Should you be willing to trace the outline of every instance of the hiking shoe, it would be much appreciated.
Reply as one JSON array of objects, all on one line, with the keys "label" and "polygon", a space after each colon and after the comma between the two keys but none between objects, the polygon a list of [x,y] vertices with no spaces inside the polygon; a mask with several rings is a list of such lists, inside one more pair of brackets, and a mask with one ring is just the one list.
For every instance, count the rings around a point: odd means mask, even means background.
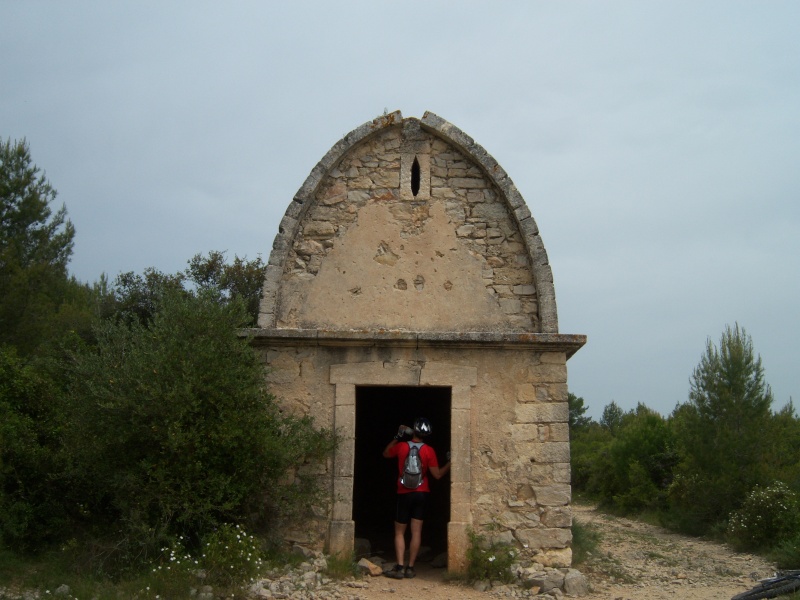
[{"label": "hiking shoe", "polygon": [[396,564],[393,569],[385,571],[384,574],[385,576],[396,579],[402,579],[404,576],[404,569],[402,565]]},{"label": "hiking shoe", "polygon": [[407,566],[405,570],[405,578],[413,578],[416,576],[416,572],[414,567],[412,566]]}]

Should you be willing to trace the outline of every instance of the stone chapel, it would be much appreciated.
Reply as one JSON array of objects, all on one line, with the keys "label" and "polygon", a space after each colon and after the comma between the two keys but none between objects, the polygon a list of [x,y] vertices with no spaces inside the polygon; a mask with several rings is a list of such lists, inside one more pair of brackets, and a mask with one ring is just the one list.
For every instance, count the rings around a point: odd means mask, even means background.
[{"label": "stone chapel", "polygon": [[328,506],[314,508],[315,518],[286,534],[293,541],[335,553],[348,553],[362,540],[391,557],[396,464],[380,455],[400,424],[410,425],[417,416],[427,417],[434,427],[430,442],[443,464],[446,451],[453,455],[450,475],[432,483],[431,502],[423,531],[423,545],[446,554],[450,571],[465,571],[469,529],[509,543],[544,566],[563,567],[571,565],[571,497],[566,362],[586,341],[586,336],[559,333],[552,271],[536,222],[513,182],[491,155],[458,128],[429,111],[419,120],[393,112],[361,125],[336,143],[314,168],[286,209],[269,258],[258,327],[248,332],[265,363],[268,385],[287,411],[312,417],[317,425],[336,429],[340,441],[330,464],[318,474],[330,490]]}]

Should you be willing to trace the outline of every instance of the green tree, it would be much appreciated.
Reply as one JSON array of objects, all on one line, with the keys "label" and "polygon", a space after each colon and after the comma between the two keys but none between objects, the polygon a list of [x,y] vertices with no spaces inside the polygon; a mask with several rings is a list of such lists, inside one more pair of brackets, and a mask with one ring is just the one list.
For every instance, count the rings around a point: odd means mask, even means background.
[{"label": "green tree", "polygon": [[263,285],[266,275],[266,266],[260,256],[253,260],[249,260],[235,256],[232,264],[228,264],[225,257],[225,252],[211,251],[206,258],[197,253],[190,261],[184,275],[200,289],[214,289],[218,291],[222,300],[240,299],[244,302],[249,318],[247,325],[254,325],[257,321]]},{"label": "green tree", "polygon": [[602,481],[602,498],[609,504],[626,512],[633,512],[645,509],[657,509],[662,506],[673,475],[673,470],[677,462],[673,433],[665,419],[659,414],[640,403],[635,410],[625,415],[609,450],[609,464]]},{"label": "green tree", "polygon": [[64,492],[63,481],[59,475],[65,467],[59,436],[64,420],[60,418],[58,397],[49,379],[31,365],[20,359],[13,348],[0,346],[0,548],[4,545],[27,551],[60,538],[67,528],[68,515],[61,501]]},{"label": "green tree", "polygon": [[623,418],[625,414],[623,410],[613,401],[604,407],[603,412],[601,416],[600,423],[603,427],[607,428],[612,434],[615,434],[622,424]]},{"label": "green tree", "polygon": [[614,438],[609,430],[596,422],[592,422],[586,427],[577,429],[570,435],[571,469],[571,481],[576,492],[585,494],[594,498],[599,498],[608,467],[609,449],[613,442]]},{"label": "green tree", "polygon": [[773,414],[770,430],[764,436],[766,456],[765,460],[769,468],[769,479],[782,481],[789,485],[795,492],[800,492],[800,421],[797,417],[791,398],[785,406]]},{"label": "green tree", "polygon": [[0,145],[0,344],[13,344],[24,354],[30,353],[48,336],[52,319],[57,313],[67,280],[67,265],[73,249],[74,227],[67,217],[64,205],[53,213],[51,206],[56,197],[56,191],[33,163],[26,140],[12,142],[10,139]]},{"label": "green tree", "polygon": [[583,398],[579,397],[572,393],[568,393],[569,421],[569,426],[571,432],[588,427],[593,421],[591,417],[585,415],[588,409]]},{"label": "green tree", "polygon": [[154,268],[147,268],[142,275],[131,272],[121,273],[116,277],[112,291],[114,299],[114,316],[119,320],[128,324],[138,323],[147,326],[153,321],[162,298],[165,294],[175,292],[184,292],[185,276],[180,273],[173,275],[166,274]]},{"label": "green tree", "polygon": [[768,483],[766,456],[768,448],[763,435],[770,430],[772,393],[765,381],[761,358],[756,355],[751,338],[737,325],[726,328],[717,347],[709,339],[705,352],[690,379],[689,402],[677,408],[673,416],[682,456],[675,488],[675,500],[692,514],[689,520],[692,529],[701,530],[727,517],[730,512],[740,506],[749,492],[756,486]]},{"label": "green tree", "polygon": [[181,534],[196,540],[222,522],[242,523],[249,518],[273,526],[290,514],[309,510],[314,503],[317,482],[314,467],[331,452],[332,434],[314,429],[310,420],[282,415],[273,396],[265,392],[262,367],[247,341],[235,332],[248,319],[241,301],[220,304],[215,293],[202,290],[194,294],[172,288],[157,297],[151,322],[107,320],[97,330],[97,345],[79,347],[66,366],[69,426],[64,443],[71,460],[72,504],[82,506],[75,519],[95,528],[95,535],[112,535],[129,560],[158,548],[165,534]]},{"label": "green tree", "polygon": [[235,256],[233,263],[228,264],[224,252],[212,251],[206,256],[198,254],[188,261],[188,266],[185,271],[174,274],[166,274],[154,268],[148,268],[140,275],[133,272],[122,273],[115,278],[113,289],[116,317],[128,323],[137,322],[147,325],[152,321],[161,297],[165,294],[178,290],[188,294],[194,291],[201,291],[222,305],[237,301],[244,303],[247,316],[242,326],[252,326],[257,320],[262,287],[266,272],[266,266],[259,257],[254,260],[249,260]]}]

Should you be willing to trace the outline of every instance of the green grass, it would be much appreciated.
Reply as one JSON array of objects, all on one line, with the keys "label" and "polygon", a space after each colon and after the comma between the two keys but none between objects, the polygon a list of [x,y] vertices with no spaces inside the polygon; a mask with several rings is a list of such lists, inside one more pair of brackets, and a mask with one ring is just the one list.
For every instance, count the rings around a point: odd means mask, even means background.
[{"label": "green grass", "polygon": [[578,565],[582,564],[587,560],[589,556],[596,553],[601,536],[598,530],[592,526],[587,524],[583,524],[573,518],[572,531],[572,542],[573,564]]},{"label": "green grass", "polygon": [[64,585],[69,586],[70,594],[62,597],[66,600],[76,599],[119,600],[119,598],[138,598],[142,600],[154,598],[158,595],[162,598],[188,598],[190,587],[199,587],[200,581],[195,577],[184,574],[147,572],[117,580],[106,579],[76,572],[68,552],[56,551],[49,552],[37,557],[21,557],[7,551],[0,551],[0,587],[15,591],[30,590],[38,590],[42,596],[52,595],[58,588]]},{"label": "green grass", "polygon": [[358,567],[353,555],[332,555],[327,558],[327,567],[324,573],[333,579],[341,580],[359,576]]}]

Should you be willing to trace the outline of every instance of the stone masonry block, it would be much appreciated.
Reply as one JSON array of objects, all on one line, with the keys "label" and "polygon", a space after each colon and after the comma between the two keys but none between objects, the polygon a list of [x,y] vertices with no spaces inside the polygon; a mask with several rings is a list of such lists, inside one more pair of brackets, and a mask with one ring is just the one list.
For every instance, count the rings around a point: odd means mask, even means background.
[{"label": "stone masonry block", "polygon": [[285,236],[288,241],[293,239],[298,226],[298,222],[297,219],[289,215],[284,215],[284,216],[279,224],[278,231]]},{"label": "stone masonry block", "polygon": [[569,462],[570,454],[569,442],[528,442],[517,444],[518,453],[520,457],[524,457],[535,463],[556,463]]},{"label": "stone masonry block", "polygon": [[518,220],[521,221],[525,219],[531,219],[531,213],[529,209],[525,204],[515,209],[514,212]]},{"label": "stone masonry block", "polygon": [[457,409],[451,410],[451,447],[452,459],[450,477],[453,483],[470,481],[471,471],[471,450],[470,427],[470,411]]},{"label": "stone masonry block", "polygon": [[356,390],[356,386],[353,384],[336,384],[336,398],[335,400],[336,406],[355,406]]},{"label": "stone masonry block", "polygon": [[548,549],[536,555],[536,561],[546,567],[557,568],[569,568],[572,563],[572,549],[569,547],[559,549]]},{"label": "stone masonry block", "polygon": [[357,363],[332,365],[330,371],[330,383],[336,384],[345,383],[364,385],[418,385],[420,378],[420,367],[413,365],[389,365],[385,366],[383,362],[371,362],[369,363]]},{"label": "stone masonry block", "polygon": [[568,423],[552,423],[548,425],[550,431],[549,436],[549,441],[560,442],[568,442],[570,438],[569,426]]},{"label": "stone masonry block", "polygon": [[567,402],[568,398],[568,391],[566,383],[551,383],[537,386],[536,391],[536,399],[540,402]]},{"label": "stone masonry block", "polygon": [[341,436],[345,439],[354,439],[355,429],[355,410],[354,405],[348,404],[336,405],[334,412],[334,425],[337,431],[337,434]]},{"label": "stone masonry block", "polygon": [[259,306],[259,314],[274,314],[277,304],[277,299],[275,293],[262,295]]},{"label": "stone masonry block", "polygon": [[530,442],[538,440],[538,425],[526,423],[524,424],[513,424],[510,426],[511,430],[511,438],[513,442]]},{"label": "stone masonry block", "polygon": [[333,510],[332,519],[336,521],[348,520],[352,518],[353,477],[334,477],[333,482],[334,495],[333,500]]},{"label": "stone masonry block", "polygon": [[337,445],[334,454],[334,476],[339,477],[354,477],[354,463],[355,445],[353,439],[341,439]]},{"label": "stone masonry block", "polygon": [[567,506],[571,499],[571,486],[563,484],[555,484],[548,486],[538,486],[534,488],[536,503],[540,506]]},{"label": "stone masonry block", "polygon": [[542,383],[566,383],[567,379],[567,373],[566,364],[559,365],[553,364],[541,364],[529,367],[528,372],[528,380],[533,382]]},{"label": "stone masonry block", "polygon": [[560,403],[534,403],[518,404],[515,409],[516,416],[515,423],[541,423],[568,422],[569,413],[568,405],[565,401]]},{"label": "stone masonry block", "polygon": [[553,482],[558,483],[571,483],[571,469],[569,463],[563,463],[559,464],[552,464],[552,478]]},{"label": "stone masonry block", "polygon": [[521,383],[516,385],[517,391],[517,401],[522,403],[535,402],[540,401],[537,397],[537,389],[532,383]]},{"label": "stone masonry block", "polygon": [[570,506],[563,506],[561,507],[549,507],[542,512],[541,519],[542,524],[548,527],[564,528],[571,527],[572,523],[572,514]]},{"label": "stone masonry block", "polygon": [[451,502],[450,509],[450,514],[451,520],[466,521],[472,522],[472,507],[471,503],[455,503]]},{"label": "stone masonry block", "polygon": [[570,543],[572,539],[571,530],[568,528],[535,528],[533,529],[520,529],[515,532],[515,536],[523,546],[533,549],[566,548]]},{"label": "stone masonry block", "polygon": [[354,542],[355,524],[353,520],[347,520],[335,521],[330,522],[328,537],[328,553],[332,555],[336,555],[340,557],[347,557],[351,555],[353,551]]},{"label": "stone masonry block", "polygon": [[469,548],[469,539],[468,532],[470,523],[466,521],[455,521],[451,520],[448,524],[448,572],[453,573],[466,574],[467,570],[467,552]]},{"label": "stone masonry block", "polygon": [[419,379],[421,385],[452,385],[456,384],[472,386],[477,385],[477,368],[451,364],[434,362],[428,362],[422,370],[420,374]]},{"label": "stone masonry block", "polygon": [[532,441],[530,442],[520,442],[516,444],[517,453],[522,461],[527,460],[535,464],[569,462],[569,443],[565,442],[548,442]]},{"label": "stone masonry block", "polygon": [[452,388],[451,409],[462,409],[469,410],[471,407],[471,391],[470,386],[464,385],[454,385]]},{"label": "stone masonry block", "polygon": [[548,364],[566,364],[566,354],[563,352],[544,352],[539,355],[539,359],[541,363]]},{"label": "stone masonry block", "polygon": [[451,505],[455,504],[464,505],[469,505],[471,500],[471,484],[468,482],[451,482]]}]

